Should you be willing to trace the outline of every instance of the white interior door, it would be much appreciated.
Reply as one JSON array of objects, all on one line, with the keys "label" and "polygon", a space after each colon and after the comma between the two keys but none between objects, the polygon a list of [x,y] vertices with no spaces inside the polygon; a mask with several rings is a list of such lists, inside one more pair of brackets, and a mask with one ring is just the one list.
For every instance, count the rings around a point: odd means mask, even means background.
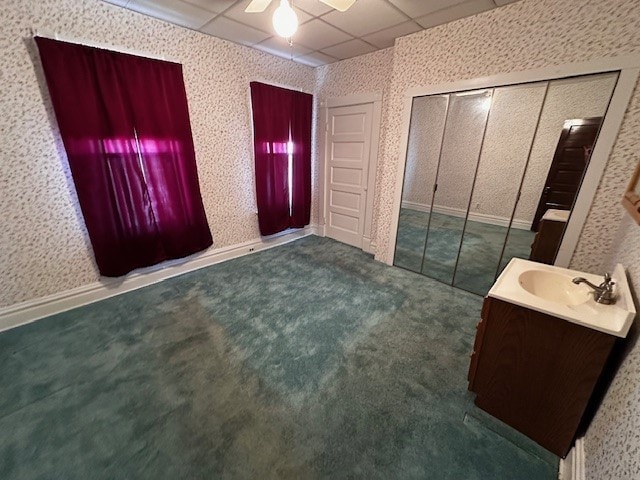
[{"label": "white interior door", "polygon": [[327,137],[326,142],[327,184],[325,213],[326,217],[326,235],[339,241],[362,248],[367,200],[368,174],[372,136],[373,102],[359,105],[336,107],[329,108],[327,114]]}]

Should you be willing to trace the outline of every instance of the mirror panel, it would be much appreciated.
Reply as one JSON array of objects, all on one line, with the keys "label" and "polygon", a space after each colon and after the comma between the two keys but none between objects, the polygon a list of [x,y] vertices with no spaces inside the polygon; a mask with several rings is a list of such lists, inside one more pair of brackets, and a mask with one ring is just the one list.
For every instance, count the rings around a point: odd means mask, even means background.
[{"label": "mirror panel", "polygon": [[437,95],[434,96],[415,97],[413,101],[407,151],[403,190],[394,261],[394,265],[420,273],[425,248],[430,211],[433,195],[448,106],[448,95]]},{"label": "mirror panel", "polygon": [[[494,93],[467,221],[454,280],[454,286],[484,296],[494,282],[527,163],[547,88],[547,82],[528,84],[495,88]],[[528,257],[534,233],[529,230],[529,224],[516,223],[517,230],[513,232],[511,246],[521,256]]]},{"label": "mirror panel", "polygon": [[[616,72],[549,81],[548,93],[543,108],[522,187],[521,195],[515,210],[514,225],[509,234],[500,266],[500,272],[513,257],[528,258],[534,261],[553,264],[578,191],[589,161],[592,147],[596,140],[600,124],[607,110],[619,74]],[[529,223],[531,231],[537,232],[528,255],[523,253],[518,226],[526,227]],[[542,221],[547,211],[547,218]]]},{"label": "mirror panel", "polygon": [[556,256],[605,114],[618,78],[618,72],[599,74],[414,98],[412,108],[402,200],[394,264],[480,295],[486,294],[500,272],[513,257],[528,258],[535,261],[553,263]]},{"label": "mirror panel", "polygon": [[421,273],[446,283],[452,283],[466,216],[483,140],[491,100],[492,90],[481,90],[450,94],[449,104],[436,183],[437,187],[433,199],[430,219]]}]

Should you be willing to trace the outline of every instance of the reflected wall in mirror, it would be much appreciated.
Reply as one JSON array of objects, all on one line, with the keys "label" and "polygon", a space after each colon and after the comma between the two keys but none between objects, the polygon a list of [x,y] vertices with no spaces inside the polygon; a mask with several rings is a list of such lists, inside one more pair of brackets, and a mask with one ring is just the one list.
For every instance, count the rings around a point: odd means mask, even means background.
[{"label": "reflected wall in mirror", "polygon": [[446,283],[452,282],[464,228],[466,213],[471,195],[479,157],[483,142],[488,114],[492,98],[492,90],[464,92],[450,95],[448,112],[442,144],[442,149],[437,174],[436,187],[430,214],[430,219],[421,271],[425,275]]},{"label": "reflected wall in mirror", "polygon": [[395,265],[420,273],[424,253],[429,217],[429,207],[432,201],[449,100],[448,94],[413,98],[402,198],[395,254]]},{"label": "reflected wall in mirror", "polygon": [[511,229],[505,247],[505,251],[499,271],[503,269],[513,257],[526,258],[544,263],[554,264],[579,188],[589,163],[591,153],[618,77],[617,72],[550,81],[547,96],[540,117],[521,191],[521,196],[516,208],[514,218],[531,224],[532,231],[537,231],[529,255],[523,257],[516,230]]},{"label": "reflected wall in mirror", "polygon": [[[553,263],[590,158],[592,150],[618,78],[617,72],[498,87],[486,90],[415,98],[411,119],[403,193],[394,264],[423,274],[474,293],[485,295],[499,273],[513,257],[530,258]],[[542,259],[536,250],[544,246],[547,257]],[[416,173],[421,168],[430,173],[418,179]],[[430,107],[438,104],[437,99],[444,107],[427,112]],[[401,252],[412,251],[411,263]],[[424,192],[420,200],[414,200],[416,191]],[[415,236],[408,234],[412,224]]]},{"label": "reflected wall in mirror", "polygon": [[[485,294],[494,282],[521,184],[547,89],[547,82],[529,84],[496,88],[488,122],[486,137],[483,147],[463,241],[456,271],[454,285],[465,290]],[[534,235],[530,230],[531,222],[517,218],[514,223],[512,246],[520,257],[527,257]]]}]

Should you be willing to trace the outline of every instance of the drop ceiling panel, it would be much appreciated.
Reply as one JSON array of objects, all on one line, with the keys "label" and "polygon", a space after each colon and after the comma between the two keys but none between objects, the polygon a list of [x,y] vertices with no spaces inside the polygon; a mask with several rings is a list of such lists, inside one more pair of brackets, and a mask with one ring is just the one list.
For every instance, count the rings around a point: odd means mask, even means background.
[{"label": "drop ceiling panel", "polygon": [[315,19],[300,26],[298,30],[293,37],[294,42],[315,50],[320,50],[326,47],[347,41],[353,38],[353,37],[345,33],[318,19]]},{"label": "drop ceiling panel", "polygon": [[122,7],[126,7],[126,6],[129,1],[130,0],[103,0],[104,2],[112,4],[118,6]]},{"label": "drop ceiling panel", "polygon": [[[235,5],[223,14],[224,16],[232,19],[238,22],[246,24],[254,28],[273,34],[274,31],[272,22],[273,14],[279,4],[279,0],[273,0],[264,12],[256,13],[249,13],[243,12],[251,0],[243,0]],[[295,6],[293,7],[297,14],[300,25],[313,17]]]},{"label": "drop ceiling panel", "polygon": [[223,16],[218,16],[199,31],[221,38],[233,41],[245,45],[251,46],[270,37],[270,34],[258,30],[234,21]]},{"label": "drop ceiling panel", "polygon": [[276,36],[274,36],[253,46],[254,48],[285,58],[289,59],[308,54],[313,51],[310,49],[294,43],[290,46],[287,40]]},{"label": "drop ceiling panel", "polygon": [[[319,16],[334,10],[332,8],[318,0],[294,0],[293,5],[314,16]],[[272,0],[277,1],[279,0]]]},{"label": "drop ceiling panel", "polygon": [[198,29],[211,20],[216,14],[191,4],[177,0],[130,0],[126,7],[132,10],[163,20],[182,26],[193,29]]},{"label": "drop ceiling panel", "polygon": [[483,12],[496,7],[492,0],[470,0],[433,13],[417,19],[416,20],[418,24],[425,28],[429,28],[462,18]]},{"label": "drop ceiling panel", "polygon": [[393,46],[396,38],[404,36],[422,30],[422,27],[412,21],[409,21],[390,28],[362,37],[367,42],[381,49]]},{"label": "drop ceiling panel", "polygon": [[356,37],[358,37],[402,23],[408,20],[408,17],[400,12],[384,0],[358,0],[347,12],[341,12],[334,10],[322,17],[323,20],[347,32]]},{"label": "drop ceiling panel", "polygon": [[295,61],[307,65],[315,67],[335,62],[337,59],[328,55],[326,55],[320,52],[313,52],[313,53],[295,58]]},{"label": "drop ceiling panel", "polygon": [[454,6],[455,5],[463,2],[466,0],[424,0],[420,1],[412,0],[388,0],[394,5],[401,10],[407,15],[412,18],[417,18],[442,9]]},{"label": "drop ceiling panel", "polygon": [[204,9],[210,11],[217,13],[221,13],[233,5],[238,0],[181,0],[194,5]]},{"label": "drop ceiling panel", "polygon": [[359,39],[355,39],[334,46],[323,49],[322,52],[339,59],[345,59],[364,54],[374,52],[376,48]]}]

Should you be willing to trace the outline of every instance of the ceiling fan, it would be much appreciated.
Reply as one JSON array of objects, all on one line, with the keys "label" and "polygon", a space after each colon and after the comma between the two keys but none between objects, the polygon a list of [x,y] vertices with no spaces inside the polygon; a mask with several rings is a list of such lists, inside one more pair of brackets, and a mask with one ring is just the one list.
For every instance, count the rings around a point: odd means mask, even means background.
[{"label": "ceiling fan", "polygon": [[[279,36],[290,39],[297,29],[298,25],[298,19],[288,0],[280,0],[280,4],[274,12],[273,21],[273,25],[276,32]],[[339,11],[344,12],[354,4],[356,0],[319,0],[323,3]],[[264,12],[272,0],[252,0],[246,8],[244,12],[251,13],[257,13]]]}]

